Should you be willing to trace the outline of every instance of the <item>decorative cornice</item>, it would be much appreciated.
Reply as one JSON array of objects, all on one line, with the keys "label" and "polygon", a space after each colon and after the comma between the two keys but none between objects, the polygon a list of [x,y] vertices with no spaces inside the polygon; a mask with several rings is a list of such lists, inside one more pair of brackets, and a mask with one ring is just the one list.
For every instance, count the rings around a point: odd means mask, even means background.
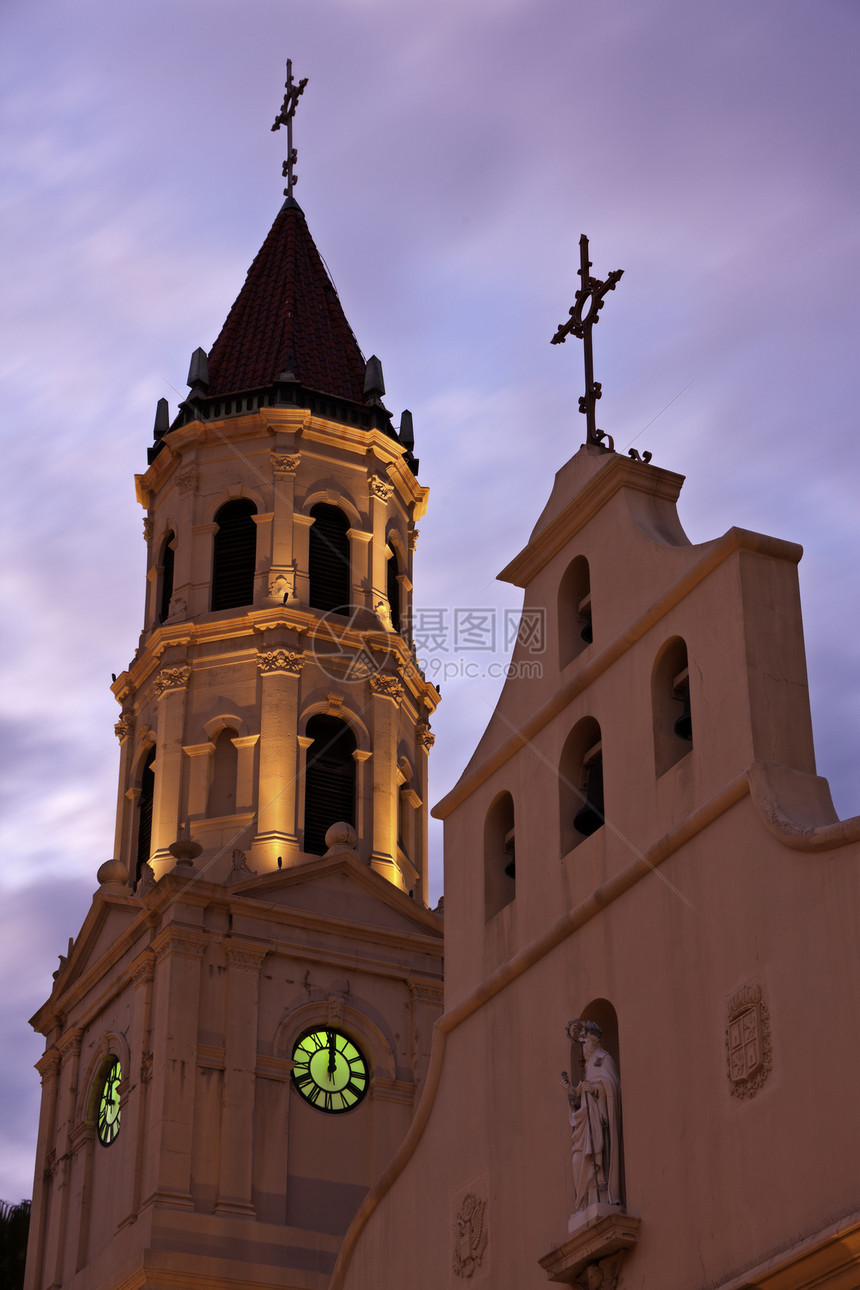
[{"label": "decorative cornice", "polygon": [[257,657],[257,665],[261,674],[277,672],[298,675],[304,665],[305,659],[303,655],[290,650],[276,649],[277,650],[259,651]]},{"label": "decorative cornice", "polygon": [[159,697],[169,690],[186,688],[191,675],[191,669],[186,666],[163,667],[155,680],[154,687]]}]

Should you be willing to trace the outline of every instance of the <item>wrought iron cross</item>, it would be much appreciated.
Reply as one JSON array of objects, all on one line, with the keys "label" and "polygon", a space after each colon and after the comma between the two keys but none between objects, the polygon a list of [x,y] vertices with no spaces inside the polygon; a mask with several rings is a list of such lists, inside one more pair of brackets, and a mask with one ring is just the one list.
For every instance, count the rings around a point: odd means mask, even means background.
[{"label": "wrought iron cross", "polygon": [[298,100],[308,82],[308,78],[303,78],[296,87],[293,81],[291,59],[286,61],[287,79],[285,83],[286,93],[279,113],[271,127],[272,131],[278,130],[283,123],[287,129],[287,157],[282,166],[282,174],[287,180],[287,186],[284,190],[284,196],[292,197],[292,190],[298,178],[293,174],[293,166],[297,159],[297,151],[292,144],[292,123]]},{"label": "wrought iron cross", "polygon": [[587,416],[587,434],[586,443],[599,445],[604,438],[610,437],[596,428],[596,402],[602,395],[602,385],[594,380],[593,371],[592,328],[596,323],[607,292],[614,289],[623,274],[623,270],[611,271],[605,281],[598,280],[590,275],[591,262],[588,258],[588,239],[584,233],[580,239],[581,268],[577,272],[581,279],[581,286],[575,294],[575,302],[569,311],[570,321],[560,325],[552,339],[551,344],[563,343],[570,333],[584,341],[585,382],[586,392],[579,400],[579,411]]}]

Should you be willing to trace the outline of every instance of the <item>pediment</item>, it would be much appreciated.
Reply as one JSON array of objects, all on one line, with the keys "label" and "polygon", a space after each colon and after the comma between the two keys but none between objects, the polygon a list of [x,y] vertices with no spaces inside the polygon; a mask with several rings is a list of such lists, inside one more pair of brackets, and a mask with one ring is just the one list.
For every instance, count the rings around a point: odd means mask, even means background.
[{"label": "pediment", "polygon": [[441,941],[443,934],[441,919],[413,900],[350,853],[259,875],[232,887],[231,894],[250,900],[279,905],[305,913],[398,934],[430,936]]},{"label": "pediment", "polygon": [[[103,964],[111,956],[121,958],[128,949],[127,929],[142,915],[140,903],[129,895],[107,894],[97,891],[80,931],[66,954],[60,954],[60,965],[55,977],[51,995],[52,1000],[65,993],[84,977],[94,964]],[[38,1012],[32,1022],[37,1022]]]}]

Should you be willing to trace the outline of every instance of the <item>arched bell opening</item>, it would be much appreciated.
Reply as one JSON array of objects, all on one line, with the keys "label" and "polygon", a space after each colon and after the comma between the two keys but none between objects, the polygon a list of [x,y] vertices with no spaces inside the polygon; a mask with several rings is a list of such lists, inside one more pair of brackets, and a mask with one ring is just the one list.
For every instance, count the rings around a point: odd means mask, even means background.
[{"label": "arched bell opening", "polygon": [[558,627],[559,667],[564,668],[593,641],[589,564],[585,556],[577,556],[567,567],[559,585],[558,600]]},{"label": "arched bell opening", "polygon": [[516,860],[514,803],[511,793],[504,791],[494,799],[486,818],[484,833],[484,882],[485,922],[514,900],[516,893]]},{"label": "arched bell opening", "polygon": [[153,746],[148,753],[141,772],[140,789],[137,801],[137,833],[134,877],[135,887],[139,881],[144,866],[148,863],[152,847],[152,831],[155,782],[154,767],[157,747]]},{"label": "arched bell opening", "polygon": [[303,850],[307,853],[321,855],[326,852],[325,835],[331,825],[343,821],[355,827],[356,765],[354,755],[357,745],[355,736],[349,726],[339,719],[325,714],[319,714],[309,718],[305,736],[313,742],[307,747],[305,769],[305,805]]},{"label": "arched bell opening", "polygon": [[166,536],[163,543],[159,563],[158,610],[157,620],[160,625],[169,617],[171,600],[173,595],[175,558],[175,535],[171,530]]},{"label": "arched bell opening", "polygon": [[310,514],[314,521],[310,529],[308,541],[309,606],[324,612],[340,612],[346,614],[350,613],[351,588],[350,540],[348,534],[350,522],[342,510],[327,503],[318,503],[311,508]]},{"label": "arched bell opening", "polygon": [[600,728],[596,720],[589,717],[578,722],[565,741],[559,766],[561,851],[562,857],[604,825],[604,797],[602,744]]},{"label": "arched bell opening", "polygon": [[693,745],[693,723],[690,694],[689,664],[687,646],[682,638],[674,637],[664,645],[657,658],[652,673],[652,704],[656,775],[660,776],[690,752]]},{"label": "arched bell opening", "polygon": [[256,525],[253,518],[257,512],[255,504],[248,498],[237,498],[226,503],[216,512],[215,521],[218,527],[214,537],[211,600],[212,611],[244,607],[253,604],[256,560]]}]

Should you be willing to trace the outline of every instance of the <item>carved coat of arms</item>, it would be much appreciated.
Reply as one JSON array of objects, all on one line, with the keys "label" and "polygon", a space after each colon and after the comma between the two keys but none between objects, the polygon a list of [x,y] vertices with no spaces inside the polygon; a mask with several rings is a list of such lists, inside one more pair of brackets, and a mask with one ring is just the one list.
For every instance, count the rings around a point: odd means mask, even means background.
[{"label": "carved coat of arms", "polygon": [[488,1240],[485,1219],[486,1201],[469,1192],[463,1199],[454,1222],[453,1269],[458,1276],[469,1279],[480,1265]]},{"label": "carved coat of arms", "polygon": [[745,1098],[754,1095],[766,1080],[771,1067],[771,1054],[768,1013],[760,986],[748,985],[737,991],[730,1001],[726,1038],[728,1069],[732,1095]]}]

